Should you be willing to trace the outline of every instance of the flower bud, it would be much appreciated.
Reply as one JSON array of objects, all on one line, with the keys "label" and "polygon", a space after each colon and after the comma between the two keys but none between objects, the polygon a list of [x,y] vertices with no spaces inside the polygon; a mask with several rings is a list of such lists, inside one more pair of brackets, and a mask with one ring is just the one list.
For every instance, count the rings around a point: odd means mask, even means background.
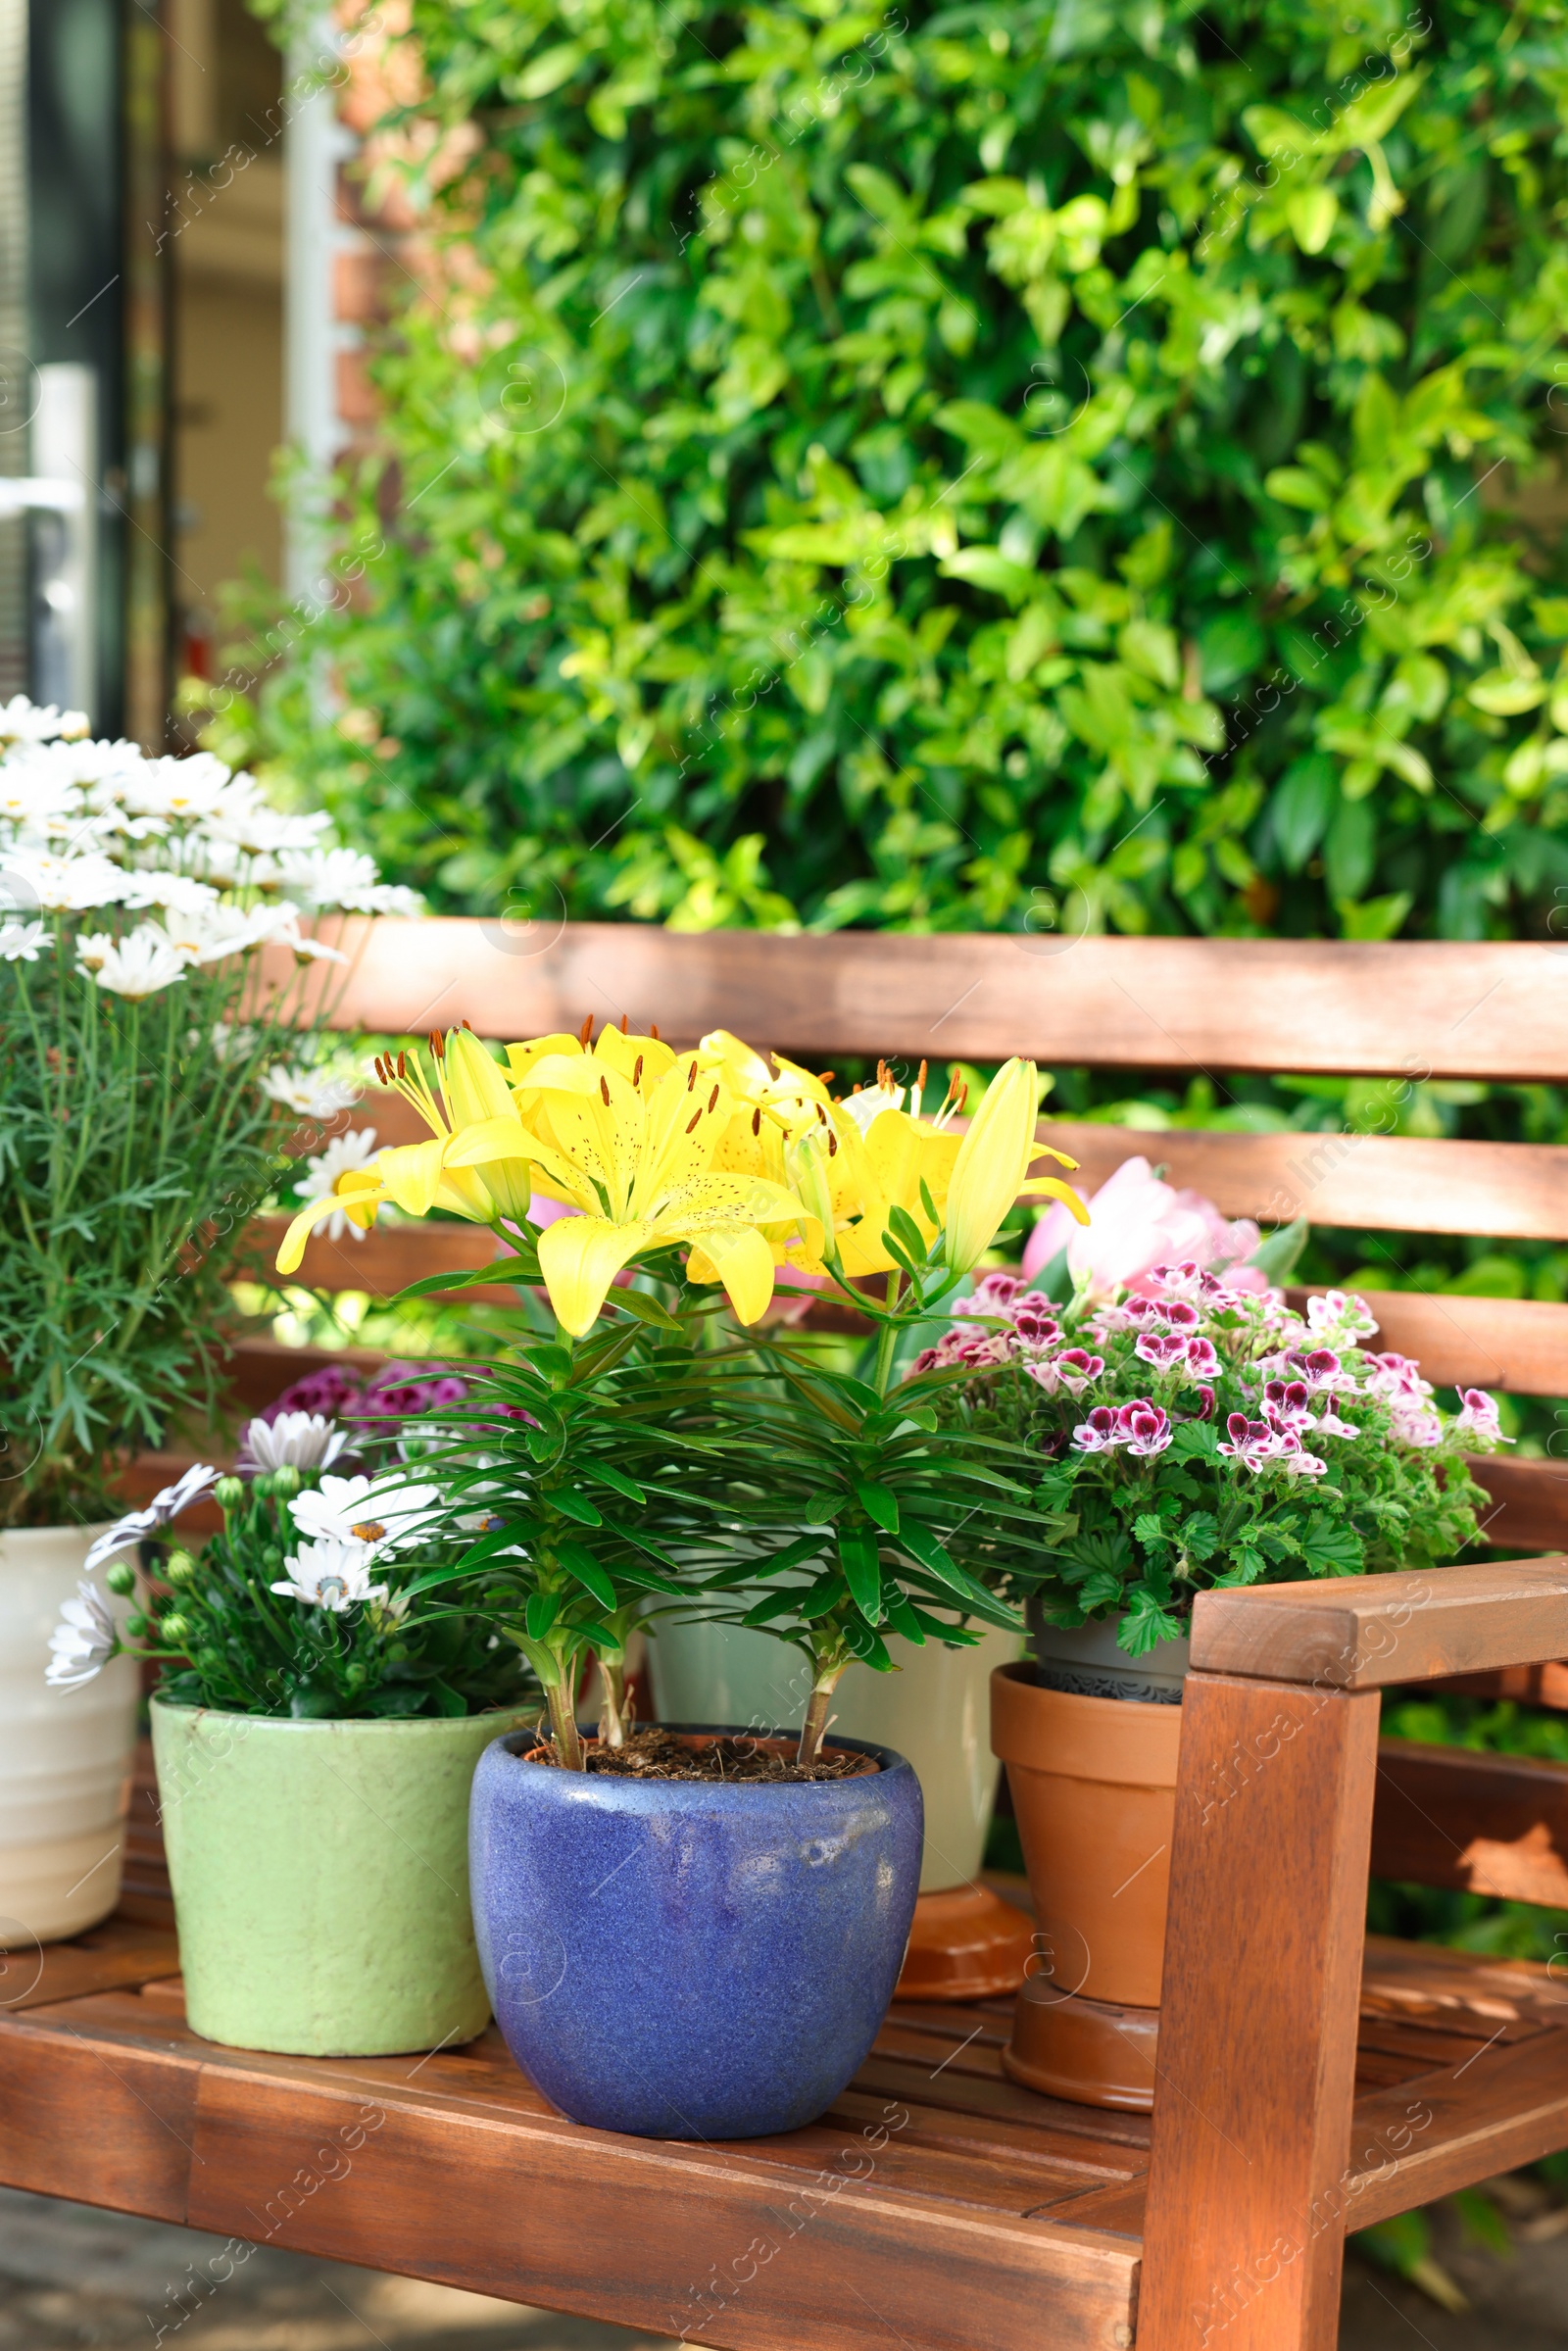
[{"label": "flower bud", "polygon": [[189,1620],[176,1610],[164,1617],[159,1628],[161,1638],[167,1644],[173,1645],[180,1643],[188,1639],[192,1630]]},{"label": "flower bud", "polygon": [[214,1489],[214,1497],[220,1508],[226,1513],[234,1509],[244,1500],[246,1492],[245,1482],[235,1475],[227,1475],[219,1479]]},{"label": "flower bud", "polygon": [[173,1587],[183,1586],[194,1581],[198,1573],[198,1563],[188,1551],[177,1549],[170,1553],[163,1570],[164,1580]]},{"label": "flower bud", "polygon": [[134,1591],[136,1583],[136,1571],[128,1560],[121,1559],[114,1562],[107,1570],[105,1580],[110,1591],[121,1596],[126,1596]]},{"label": "flower bud", "polygon": [[150,1619],[143,1613],[136,1611],[126,1616],[123,1628],[125,1635],[134,1640],[144,1638],[150,1630]]},{"label": "flower bud", "polygon": [[270,1488],[272,1493],[279,1500],[287,1500],[301,1492],[302,1480],[299,1468],[292,1463],[284,1463],[271,1475]]}]

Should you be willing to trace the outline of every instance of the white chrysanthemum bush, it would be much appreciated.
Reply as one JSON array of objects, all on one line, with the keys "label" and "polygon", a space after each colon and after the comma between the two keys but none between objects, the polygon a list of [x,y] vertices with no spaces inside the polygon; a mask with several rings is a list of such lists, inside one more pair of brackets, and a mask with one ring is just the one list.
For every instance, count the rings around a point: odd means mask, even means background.
[{"label": "white chrysanthemum bush", "polygon": [[[277,1183],[282,1142],[304,1117],[328,1118],[350,1099],[317,1060],[307,1004],[320,1002],[318,962],[343,959],[320,916],[417,911],[413,894],[380,884],[372,859],[332,844],[325,815],[275,808],[254,778],[211,757],[148,758],[132,743],[88,740],[85,719],[18,700],[0,707],[0,1163],[7,1208],[0,1265],[0,1525],[76,1522],[105,1513],[122,1460],[211,1405],[222,1349],[225,1259],[235,1235]],[[258,960],[270,947],[270,982],[259,988]]]}]

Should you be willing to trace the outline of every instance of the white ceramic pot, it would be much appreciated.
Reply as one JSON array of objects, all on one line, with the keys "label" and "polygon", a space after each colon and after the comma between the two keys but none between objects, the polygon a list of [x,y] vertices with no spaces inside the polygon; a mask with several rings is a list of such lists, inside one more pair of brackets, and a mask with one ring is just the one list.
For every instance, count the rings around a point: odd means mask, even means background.
[{"label": "white ceramic pot", "polygon": [[74,1690],[48,1688],[49,1641],[64,1600],[74,1595],[89,1546],[102,1528],[17,1529],[0,1535],[0,1949],[74,1935],[104,1919],[119,1900],[139,1685],[134,1659],[119,1657],[91,1682]]},{"label": "white ceramic pot", "polygon": [[[830,1712],[834,1732],[889,1746],[907,1758],[919,1778],[925,1806],[925,1838],[920,1885],[923,1893],[970,1884],[979,1874],[999,1772],[989,1738],[989,1689],[992,1670],[1018,1658],[1022,1643],[1017,1636],[988,1629],[975,1648],[952,1649],[891,1638],[887,1643],[901,1671],[883,1675],[855,1664],[842,1679]],[[661,1721],[717,1724],[782,1734],[799,1728],[809,1690],[809,1672],[802,1652],[758,1630],[709,1623],[654,1628],[649,1643],[654,1704]]]}]

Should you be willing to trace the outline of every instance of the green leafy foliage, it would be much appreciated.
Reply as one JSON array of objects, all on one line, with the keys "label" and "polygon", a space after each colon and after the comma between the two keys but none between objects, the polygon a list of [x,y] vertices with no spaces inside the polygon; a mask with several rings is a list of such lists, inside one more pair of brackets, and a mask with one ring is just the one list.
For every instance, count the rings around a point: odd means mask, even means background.
[{"label": "green leafy foliage", "polygon": [[[525,1701],[531,1687],[516,1651],[494,1644],[488,1624],[474,1614],[411,1612],[409,1595],[430,1557],[430,1543],[416,1543],[413,1554],[378,1554],[373,1569],[381,1594],[343,1606],[312,1605],[273,1588],[289,1577],[306,1543],[288,1508],[294,1495],[320,1487],[319,1472],[286,1467],[273,1472],[219,1481],[224,1527],[195,1555],[155,1535],[140,1543],[139,1613],[129,1621],[131,1653],[165,1659],[158,1693],[173,1703],[247,1715],[309,1719],[454,1717]],[[132,1589],[129,1563],[109,1570],[112,1588]]]},{"label": "green leafy foliage", "polygon": [[[1175,929],[1484,936],[1539,918],[1568,875],[1568,584],[1559,532],[1530,507],[1559,446],[1568,37],[1552,0],[1375,2],[1352,22],[1327,0],[1217,0],[1211,8],[778,5],[682,0],[414,0],[425,89],[396,123],[446,265],[410,302],[375,365],[385,407],[379,449],[345,489],[343,544],[376,545],[351,611],[300,630],[266,697],[265,742],[439,905],[549,923],[569,911],[710,925]],[[349,701],[329,727],[318,682],[329,661]]]},{"label": "green leafy foliage", "polygon": [[1067,1532],[1067,1521],[1041,1508],[1040,1463],[1004,1438],[953,1425],[937,1428],[934,1408],[955,1383],[952,1372],[912,1376],[884,1397],[878,1388],[836,1367],[809,1344],[753,1332],[732,1357],[718,1362],[709,1397],[732,1479],[728,1501],[739,1536],[737,1564],[710,1582],[703,1605],[724,1611],[718,1595],[735,1591],[740,1620],[794,1642],[811,1660],[813,1685],[828,1691],[853,1661],[892,1671],[887,1637],[964,1647],[981,1638],[970,1623],[1019,1629],[1010,1594],[1027,1587],[1031,1567],[1044,1570],[1046,1544]]},{"label": "green leafy foliage", "polygon": [[[35,962],[0,959],[0,1181],[6,1200],[7,1236],[0,1253],[0,1441],[5,1469],[0,1523],[53,1523],[113,1515],[112,1473],[125,1451],[160,1445],[178,1416],[216,1411],[229,1302],[223,1277],[232,1240],[266,1199],[284,1165],[280,1146],[290,1123],[258,1083],[279,1051],[275,1028],[237,1025],[248,973],[233,962],[198,971],[140,1004],[102,994],[72,964],[70,920],[54,915],[52,952]],[[231,1052],[214,1053],[214,1034],[234,1039]]]}]

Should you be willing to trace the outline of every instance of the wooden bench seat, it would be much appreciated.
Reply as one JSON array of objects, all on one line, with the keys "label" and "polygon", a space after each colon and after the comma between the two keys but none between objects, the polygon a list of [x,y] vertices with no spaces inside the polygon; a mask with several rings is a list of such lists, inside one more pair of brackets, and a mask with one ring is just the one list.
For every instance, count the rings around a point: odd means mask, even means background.
[{"label": "wooden bench seat", "polygon": [[[1568,1904],[1568,1770],[1376,1741],[1381,1689],[1398,1683],[1562,1703],[1568,1695],[1568,1561],[1558,1557],[1201,1598],[1184,1719],[1155,2103],[1152,2123],[1041,2098],[1002,2075],[1006,2006],[895,2008],[865,2068],[828,2119],[787,2139],[719,2148],[635,2141],[581,2130],[551,2114],[494,2038],[419,2060],[316,2062],[246,2055],[195,2040],[183,2026],[154,1837],[136,1823],[121,1919],[50,1955],[33,1990],[0,2002],[0,2180],[744,2351],[1001,2351],[1089,2345],[1155,2351],[1334,2351],[1344,2234],[1568,2141],[1568,1972],[1364,1939],[1368,1871],[1550,1905]],[[512,1039],[624,1016],[685,1045],[720,1025],[819,1067],[853,1054],[919,1063],[1006,1056],[1224,1082],[1231,1073],[1568,1083],[1568,959],[1553,946],[839,935],[828,939],[442,920],[346,925],[352,966],[331,1014],[338,1026],[393,1037],[468,1021],[482,1037]],[[1402,1137],[1138,1130],[1046,1119],[1093,1187],[1138,1151],[1237,1216],[1383,1232],[1568,1241],[1568,1152],[1555,1147]],[[1568,1304],[1381,1292],[1382,1345],[1415,1355],[1433,1380],[1568,1397]],[[310,1244],[302,1283],[387,1298],[418,1275],[488,1264],[490,1236],[450,1223]],[[1568,1550],[1568,1463],[1504,1457],[1482,1464],[1494,1547]],[[317,1356],[257,1334],[235,1358],[235,1400],[253,1411],[315,1360],[372,1360],[351,1347]],[[378,1095],[337,1120],[412,1140],[402,1103]],[[174,1454],[137,1464],[135,1491],[166,1482]],[[251,1238],[264,1266],[277,1234],[265,1220]]]},{"label": "wooden bench seat", "polygon": [[[202,2041],[185,2027],[173,1937],[126,1919],[50,1952],[42,1979],[0,2015],[0,2175],[8,2183],[257,2241],[744,2351],[859,2351],[887,2336],[913,2351],[1038,2351],[1047,2311],[1053,2351],[1136,2341],[1150,2122],[1069,2105],[1014,2085],[1001,2071],[1011,2004],[895,2006],[861,2074],[821,2122],[784,2137],[716,2146],[632,2140],[564,2122],[516,2068],[493,2028],[468,2046],[423,2058],[309,2060],[246,2053]],[[1367,1945],[1350,2146],[1337,2226],[1363,2227],[1455,2184],[1528,2160],[1568,2139],[1568,1997],[1544,1968],[1376,1940]]]}]

